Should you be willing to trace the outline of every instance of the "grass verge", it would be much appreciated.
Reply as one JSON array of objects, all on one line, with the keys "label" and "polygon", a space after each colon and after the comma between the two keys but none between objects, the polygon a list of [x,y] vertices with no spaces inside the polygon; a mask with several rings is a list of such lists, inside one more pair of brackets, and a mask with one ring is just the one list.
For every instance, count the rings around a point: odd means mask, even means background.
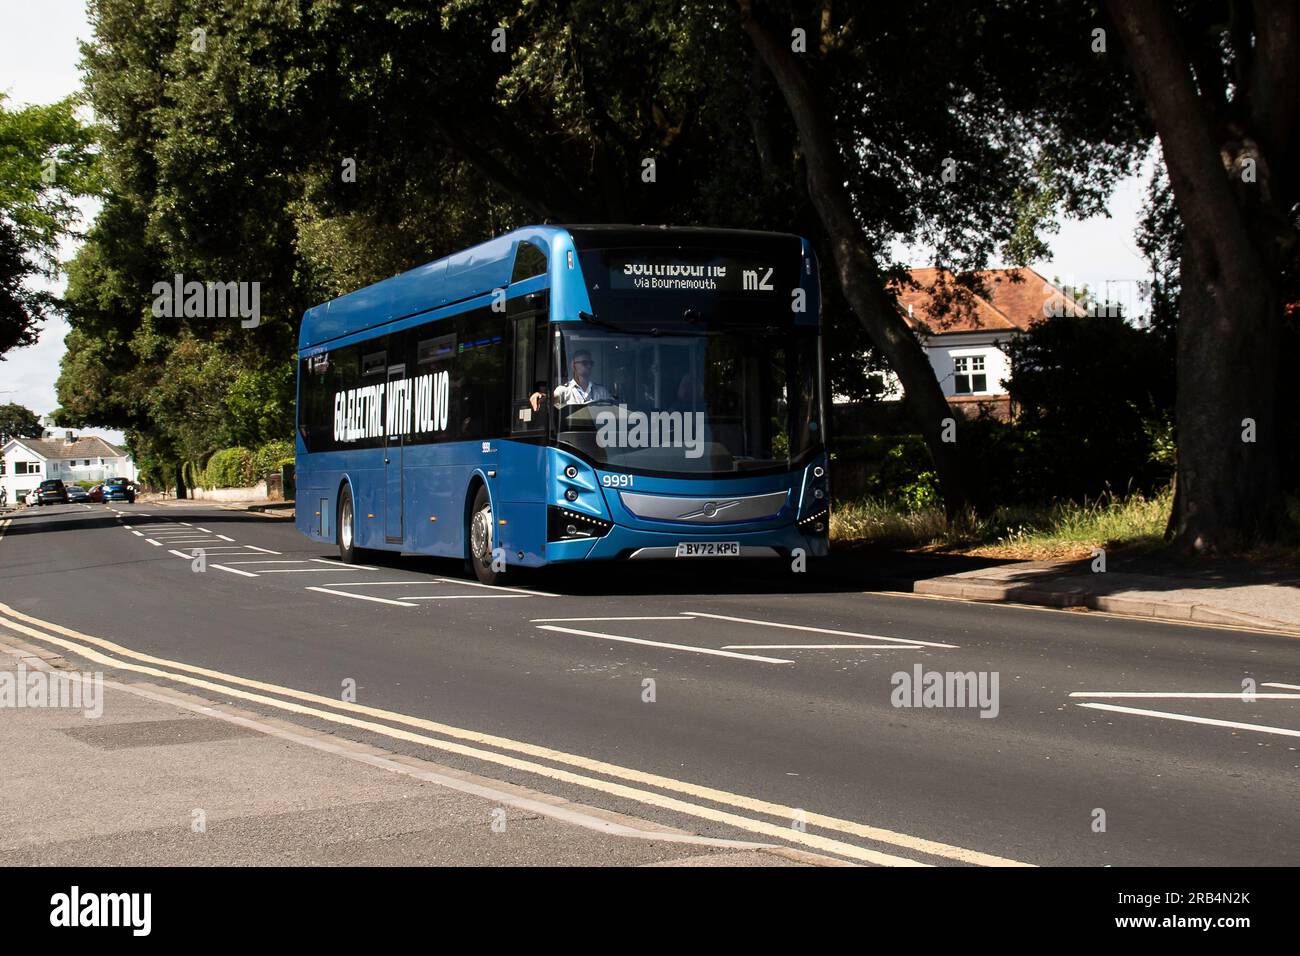
[{"label": "grass verge", "polygon": [[1168,489],[1152,496],[1134,495],[1124,498],[1106,497],[1090,502],[1063,502],[1041,507],[1004,507],[985,517],[971,513],[949,525],[941,509],[932,507],[909,511],[893,503],[877,499],[837,502],[832,510],[831,537],[834,544],[864,543],[920,550],[956,552],[982,556],[1035,560],[1088,557],[1096,547],[1121,548],[1127,551],[1155,550],[1163,545],[1163,537],[1172,502],[1172,493]]}]

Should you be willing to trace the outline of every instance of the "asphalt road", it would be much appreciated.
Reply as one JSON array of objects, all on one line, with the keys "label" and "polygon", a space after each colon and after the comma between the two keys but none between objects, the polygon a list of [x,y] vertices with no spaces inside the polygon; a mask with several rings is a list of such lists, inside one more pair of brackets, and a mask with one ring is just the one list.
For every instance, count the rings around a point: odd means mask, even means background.
[{"label": "asphalt road", "polygon": [[[880,590],[881,582],[815,566],[807,572],[718,562],[559,568],[510,589],[484,589],[451,564],[408,556],[350,568],[282,522],[208,506],[142,504],[31,508],[13,515],[0,543],[0,616],[61,641],[65,656],[101,667],[107,659],[138,675],[287,719],[569,798],[719,837],[780,841],[862,862],[995,863],[1001,860],[1041,865],[1300,865],[1300,639],[1087,614],[928,599]],[[899,707],[894,676],[922,671],[997,676],[997,700],[983,706]],[[1255,681],[1256,697],[1242,699],[1246,679]],[[195,570],[194,548],[204,549],[204,570]]]}]

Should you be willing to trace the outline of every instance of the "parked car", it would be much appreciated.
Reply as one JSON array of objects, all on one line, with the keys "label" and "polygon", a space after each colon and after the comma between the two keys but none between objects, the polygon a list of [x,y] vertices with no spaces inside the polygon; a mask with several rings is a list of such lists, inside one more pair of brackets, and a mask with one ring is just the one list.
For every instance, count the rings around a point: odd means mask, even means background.
[{"label": "parked car", "polygon": [[102,484],[103,501],[126,501],[134,504],[136,494],[134,486],[125,478],[110,478]]},{"label": "parked car", "polygon": [[102,503],[104,500],[102,484],[96,484],[87,491],[88,496],[87,500],[92,503]]},{"label": "parked car", "polygon": [[84,503],[89,501],[89,495],[87,489],[79,485],[70,485],[67,489],[68,499],[70,503]]},{"label": "parked car", "polygon": [[39,489],[32,489],[25,497],[24,502],[26,505],[33,506],[39,504]]},{"label": "parked car", "polygon": [[65,504],[69,502],[69,497],[67,488],[61,479],[48,479],[41,482],[37,489],[38,495],[38,505],[55,504]]}]

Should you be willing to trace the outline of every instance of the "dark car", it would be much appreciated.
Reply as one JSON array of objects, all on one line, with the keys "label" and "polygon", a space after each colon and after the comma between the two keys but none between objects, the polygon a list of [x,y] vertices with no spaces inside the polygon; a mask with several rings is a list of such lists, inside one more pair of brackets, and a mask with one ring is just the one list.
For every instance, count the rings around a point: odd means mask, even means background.
[{"label": "dark car", "polygon": [[87,489],[79,485],[69,485],[67,490],[70,503],[83,503],[89,501],[89,497]]},{"label": "dark car", "polygon": [[69,496],[64,482],[60,479],[50,479],[41,482],[38,488],[38,504],[42,506],[49,504],[69,503]]},{"label": "dark car", "polygon": [[126,501],[130,503],[134,503],[136,495],[134,487],[126,478],[110,478],[104,482],[101,488],[104,501]]}]

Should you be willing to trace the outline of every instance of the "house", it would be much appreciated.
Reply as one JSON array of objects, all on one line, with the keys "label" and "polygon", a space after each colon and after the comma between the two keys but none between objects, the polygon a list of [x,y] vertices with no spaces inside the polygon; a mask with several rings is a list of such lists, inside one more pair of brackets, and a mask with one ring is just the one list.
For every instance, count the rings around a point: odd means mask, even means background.
[{"label": "house", "polygon": [[0,450],[0,485],[6,489],[8,504],[18,504],[43,480],[57,478],[69,484],[81,481],[99,481],[112,477],[136,478],[136,468],[129,453],[96,436],[76,437],[69,431],[61,438],[11,438]]},{"label": "house", "polygon": [[[983,287],[980,294],[958,285],[949,270],[926,268],[910,270],[911,284],[895,286],[898,302],[909,325],[916,330],[951,408],[967,417],[974,417],[983,410],[1005,420],[1015,415],[1005,384],[1012,371],[1005,347],[1010,340],[1049,315],[1089,315],[1088,307],[1029,267],[986,270],[976,274]],[[901,389],[894,388],[892,397],[901,397]]]}]

